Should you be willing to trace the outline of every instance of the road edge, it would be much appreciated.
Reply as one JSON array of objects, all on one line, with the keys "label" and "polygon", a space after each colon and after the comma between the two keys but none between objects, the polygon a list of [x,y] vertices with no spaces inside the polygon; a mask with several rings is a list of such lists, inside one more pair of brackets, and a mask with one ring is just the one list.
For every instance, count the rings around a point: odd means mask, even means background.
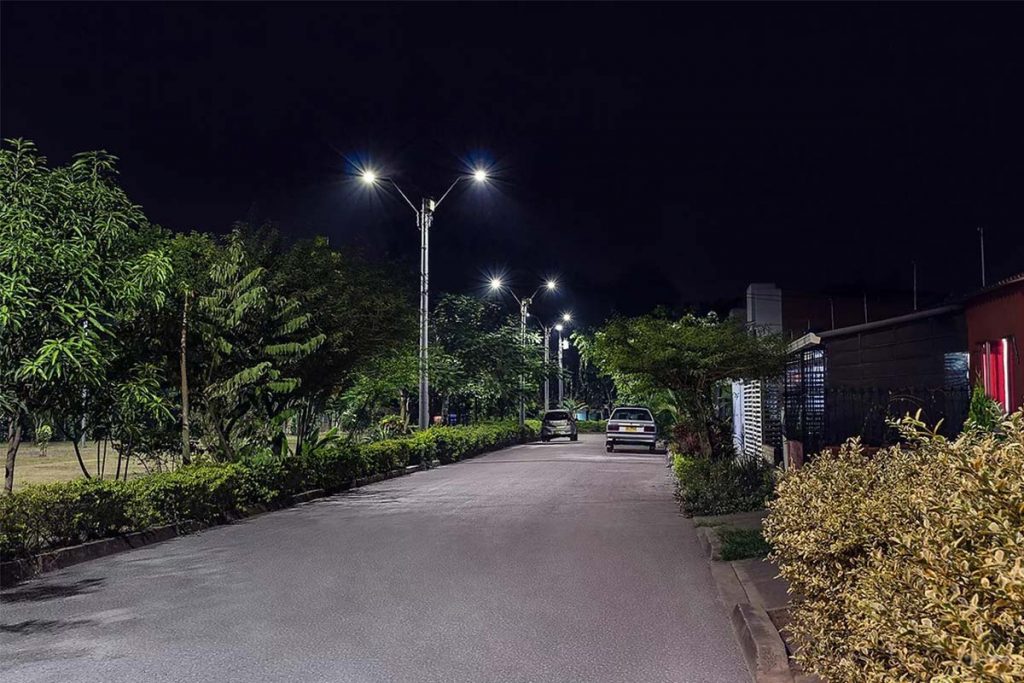
[{"label": "road edge", "polygon": [[[54,549],[28,557],[0,562],[0,588],[8,588],[37,576],[85,562],[159,543],[203,530],[212,526],[187,520],[174,524],[155,527],[132,533],[90,541],[77,545]],[[330,493],[322,489],[312,489],[289,496],[283,501],[273,506],[258,506],[241,515],[235,514],[228,515],[224,522],[214,525],[219,526],[288,508],[332,495],[341,495],[355,488],[421,471],[438,468],[442,465],[436,459],[427,468],[421,464],[355,479],[342,489]],[[455,464],[478,457],[527,444],[532,441],[525,441],[498,449],[472,454],[450,464]]]}]

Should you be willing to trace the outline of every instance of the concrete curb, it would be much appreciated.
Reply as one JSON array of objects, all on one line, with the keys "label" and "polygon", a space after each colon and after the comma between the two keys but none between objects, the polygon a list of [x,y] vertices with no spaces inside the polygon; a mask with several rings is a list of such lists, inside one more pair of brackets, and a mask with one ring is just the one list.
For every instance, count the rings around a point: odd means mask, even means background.
[{"label": "concrete curb", "polygon": [[789,666],[788,655],[782,640],[766,612],[748,603],[739,603],[732,608],[731,620],[753,680],[757,683],[791,683],[795,680]]},{"label": "concrete curb", "polygon": [[788,654],[782,638],[763,605],[763,598],[759,595],[750,595],[739,574],[740,568],[734,563],[717,560],[721,555],[721,543],[715,527],[695,527],[701,547],[710,559],[710,569],[719,597],[730,613],[732,626],[752,679],[756,683],[795,683],[794,675],[790,667]]},{"label": "concrete curb", "polygon": [[711,560],[716,561],[721,560],[721,540],[715,528],[709,527],[697,527],[698,538],[702,547]]},{"label": "concrete curb", "polygon": [[[158,527],[114,537],[95,540],[78,545],[55,549],[26,558],[0,562],[0,588],[5,588],[32,577],[87,561],[150,545],[208,528],[209,525],[187,520],[177,524]],[[279,505],[259,506],[249,510],[244,514],[227,514],[224,524],[226,524],[282,509],[332,495],[341,494],[351,489],[425,470],[422,464],[355,479],[338,491],[330,493],[323,489],[313,489],[289,496]],[[435,459],[427,469],[436,468],[441,464]],[[486,451],[468,456],[465,460],[494,451]]]}]

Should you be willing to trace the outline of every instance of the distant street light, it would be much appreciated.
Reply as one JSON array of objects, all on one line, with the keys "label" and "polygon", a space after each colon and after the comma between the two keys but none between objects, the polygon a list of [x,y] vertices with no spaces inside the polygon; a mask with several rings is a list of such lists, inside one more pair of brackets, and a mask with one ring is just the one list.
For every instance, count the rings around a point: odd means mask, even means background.
[{"label": "distant street light", "polygon": [[[552,291],[557,290],[557,280],[550,279],[536,289],[530,296],[521,298],[504,285],[500,278],[495,277],[490,280],[490,288],[494,291],[506,290],[520,306],[520,321],[521,343],[525,359],[526,341],[526,333],[527,319],[529,315],[529,307],[535,297],[543,290]],[[520,427],[525,426],[525,375],[521,375],[520,380],[519,423]],[[546,344],[545,361],[549,357]],[[547,398],[544,403],[547,405]]]},{"label": "distant street light", "polygon": [[429,230],[433,220],[433,216],[439,206],[461,180],[471,179],[478,183],[485,183],[489,177],[484,169],[477,169],[470,175],[458,175],[437,202],[431,198],[423,198],[418,209],[392,178],[379,176],[372,168],[366,168],[361,174],[361,181],[370,186],[376,186],[378,182],[386,182],[391,184],[416,215],[420,238],[420,325],[419,348],[419,414],[418,425],[420,429],[426,429],[430,423],[429,350]]}]

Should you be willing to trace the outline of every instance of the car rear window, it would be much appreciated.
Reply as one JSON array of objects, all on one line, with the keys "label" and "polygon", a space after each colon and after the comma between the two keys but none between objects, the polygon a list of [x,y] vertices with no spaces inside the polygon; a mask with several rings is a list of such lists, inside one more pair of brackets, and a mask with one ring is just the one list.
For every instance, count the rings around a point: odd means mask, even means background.
[{"label": "car rear window", "polygon": [[647,409],[626,408],[622,409],[616,409],[611,416],[610,420],[633,421],[654,421],[650,413]]},{"label": "car rear window", "polygon": [[544,420],[569,420],[570,418],[568,411],[549,411],[544,415]]}]

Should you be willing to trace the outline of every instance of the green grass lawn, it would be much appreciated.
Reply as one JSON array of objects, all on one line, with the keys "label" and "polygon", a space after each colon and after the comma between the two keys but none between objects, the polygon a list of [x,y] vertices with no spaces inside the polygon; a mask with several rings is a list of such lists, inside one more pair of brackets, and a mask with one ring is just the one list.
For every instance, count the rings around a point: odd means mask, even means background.
[{"label": "green grass lawn", "polygon": [[[46,456],[42,455],[34,443],[22,443],[18,451],[15,467],[14,484],[15,492],[26,485],[74,480],[84,476],[75,455],[72,442],[50,442]],[[96,446],[94,442],[86,442],[82,450],[83,458],[90,473],[95,475],[96,465]],[[105,478],[112,478],[117,468],[117,453],[108,446],[105,473]],[[139,476],[147,473],[139,462],[133,460],[129,466],[129,476]]]},{"label": "green grass lawn", "polygon": [[731,561],[752,558],[763,558],[770,552],[771,548],[764,538],[760,529],[752,529],[725,527],[717,527],[716,530],[722,543],[721,556],[722,561]]}]

